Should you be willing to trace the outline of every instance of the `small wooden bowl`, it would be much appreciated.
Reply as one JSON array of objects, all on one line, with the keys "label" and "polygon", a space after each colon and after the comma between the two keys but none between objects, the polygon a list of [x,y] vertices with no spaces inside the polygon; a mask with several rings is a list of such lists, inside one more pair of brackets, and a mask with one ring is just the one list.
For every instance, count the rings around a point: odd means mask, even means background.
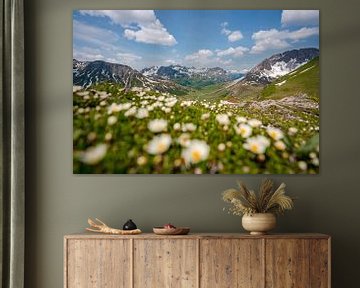
[{"label": "small wooden bowl", "polygon": [[185,227],[169,228],[158,227],[154,227],[153,230],[154,233],[158,235],[185,235],[189,233],[190,229],[189,227]]}]

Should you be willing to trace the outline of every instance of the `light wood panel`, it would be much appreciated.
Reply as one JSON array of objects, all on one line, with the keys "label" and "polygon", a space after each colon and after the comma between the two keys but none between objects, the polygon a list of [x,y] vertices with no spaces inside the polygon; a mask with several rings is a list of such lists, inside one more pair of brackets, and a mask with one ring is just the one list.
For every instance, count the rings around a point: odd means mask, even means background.
[{"label": "light wood panel", "polygon": [[131,253],[130,240],[70,240],[67,240],[66,260],[67,264],[65,283],[66,288],[131,288]]},{"label": "light wood panel", "polygon": [[169,237],[172,239],[329,239],[328,235],[316,233],[305,233],[297,234],[299,233],[277,234],[255,235],[251,235],[248,233],[191,233],[187,235],[157,235],[153,233],[143,233],[135,236],[131,235],[115,235],[87,232],[82,233],[66,235],[64,239],[129,239],[157,239],[155,240],[164,239],[169,239]]},{"label": "light wood panel", "polygon": [[309,271],[310,269],[309,245],[310,241],[303,239],[298,240],[292,239],[285,240],[283,239],[278,240],[270,239],[266,239],[266,260],[265,264],[266,270],[266,287],[281,288],[300,288],[309,287],[310,279]]},{"label": "light wood panel", "polygon": [[247,234],[222,234],[204,233],[179,236],[159,236],[152,234],[145,234],[132,236],[120,235],[82,234],[70,235],[65,236],[64,249],[65,262],[64,269],[64,288],[202,288],[331,288],[331,256],[330,237],[322,234],[291,234],[251,236]]},{"label": "light wood panel", "polygon": [[171,239],[171,235],[169,239],[156,239],[134,240],[134,272],[134,288],[158,288],[162,287],[171,288],[196,288],[198,279],[197,262],[198,257],[197,252],[197,247],[198,241],[191,239]]},{"label": "light wood panel", "polygon": [[250,288],[262,288],[264,283],[263,272],[264,265],[263,260],[263,240],[257,239],[252,240],[248,239],[205,239],[201,241],[200,250],[200,287],[225,288],[235,288],[239,287]]}]

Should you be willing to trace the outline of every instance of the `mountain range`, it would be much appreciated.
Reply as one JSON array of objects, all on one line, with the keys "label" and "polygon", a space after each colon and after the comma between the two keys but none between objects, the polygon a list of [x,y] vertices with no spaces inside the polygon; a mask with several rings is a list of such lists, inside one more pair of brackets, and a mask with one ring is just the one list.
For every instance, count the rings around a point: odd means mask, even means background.
[{"label": "mountain range", "polygon": [[171,65],[169,66],[154,66],[147,68],[142,69],[141,72],[143,75],[151,77],[157,79],[170,80],[175,82],[181,85],[188,86],[195,88],[200,88],[209,85],[217,83],[221,83],[233,80],[244,76],[240,73],[227,71],[219,67],[207,68],[201,68],[189,67],[178,65]]},{"label": "mountain range", "polygon": [[91,61],[79,61],[73,58],[73,84],[87,88],[94,84],[105,82],[114,83],[122,85],[125,89],[129,89],[133,87],[141,87],[164,92],[170,92],[176,94],[186,94],[187,88],[179,85],[174,82],[161,79],[153,79],[144,75],[131,67],[126,65],[106,62],[101,60]]},{"label": "mountain range", "polygon": [[160,66],[156,66],[145,68],[140,71],[134,69],[127,65],[111,63],[99,60],[93,61],[79,61],[73,58],[73,85],[78,85],[87,88],[94,84],[103,82],[116,83],[121,85],[126,89],[133,87],[141,87],[181,95],[216,84],[217,86],[221,85],[225,88],[231,87],[230,91],[240,93],[241,91],[248,90],[248,86],[263,86],[271,83],[283,76],[288,74],[319,56],[319,50],[315,48],[302,48],[304,49],[292,50],[274,55],[264,60],[250,70],[247,74],[243,75],[240,73],[227,71],[219,67],[207,68],[197,68],[178,65]]},{"label": "mountain range", "polygon": [[315,48],[303,48],[305,49],[292,50],[277,54],[274,55],[264,60],[260,63],[251,69],[245,76],[244,81],[253,82],[256,84],[269,84],[274,80],[279,77],[287,74],[310,61],[315,58],[319,56],[319,50]]}]

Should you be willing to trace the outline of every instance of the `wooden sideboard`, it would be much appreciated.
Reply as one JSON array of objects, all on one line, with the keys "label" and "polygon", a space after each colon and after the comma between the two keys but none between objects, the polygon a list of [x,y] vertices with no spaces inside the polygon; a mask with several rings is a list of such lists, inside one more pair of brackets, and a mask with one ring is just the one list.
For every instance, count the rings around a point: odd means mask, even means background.
[{"label": "wooden sideboard", "polygon": [[121,236],[90,234],[65,235],[64,244],[64,288],[171,288],[175,287],[188,288],[295,288],[327,288],[331,287],[330,237],[322,234],[276,234],[261,236],[252,236],[245,234],[192,234],[184,236],[160,236],[153,234],[144,234],[133,236]]}]

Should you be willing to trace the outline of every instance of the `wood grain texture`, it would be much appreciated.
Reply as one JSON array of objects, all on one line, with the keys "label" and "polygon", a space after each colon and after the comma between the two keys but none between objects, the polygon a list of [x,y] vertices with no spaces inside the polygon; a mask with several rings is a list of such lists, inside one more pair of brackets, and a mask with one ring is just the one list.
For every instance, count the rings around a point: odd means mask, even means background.
[{"label": "wood grain texture", "polygon": [[266,239],[266,253],[265,257],[266,277],[266,287],[283,288],[300,288],[309,287],[310,279],[309,271],[310,269],[310,254],[309,247],[310,241],[305,239],[290,239],[286,240],[282,239],[277,240],[271,239]]},{"label": "wood grain texture", "polygon": [[176,288],[197,288],[197,241],[192,239],[171,239],[134,240],[134,288],[153,288],[157,287]]},{"label": "wood grain texture", "polygon": [[130,240],[80,240],[71,240],[67,239],[67,270],[65,282],[65,288],[131,288],[131,257]]},{"label": "wood grain texture", "polygon": [[262,275],[263,267],[263,253],[262,240],[257,239],[253,240],[249,239],[210,239],[208,240],[202,240],[200,246],[200,287],[227,288],[245,287],[250,288],[259,288],[263,287],[263,279]]},{"label": "wood grain texture", "polygon": [[325,234],[313,233],[301,233],[277,234],[255,235],[251,235],[248,233],[191,233],[187,235],[175,235],[169,236],[165,235],[157,235],[153,233],[144,233],[137,235],[109,235],[98,233],[94,233],[87,232],[83,233],[66,235],[64,239],[169,239],[170,236],[173,239],[207,239],[211,238],[218,239],[328,239],[331,237]]},{"label": "wood grain texture", "polygon": [[329,256],[330,254],[328,241],[323,239],[315,239],[310,241],[310,287],[313,288],[329,288],[328,283],[330,271],[330,261]]},{"label": "wood grain texture", "polygon": [[149,234],[126,236],[89,234],[66,235],[64,241],[64,288],[71,288],[173,288],[234,288],[238,287],[245,288],[331,288],[331,240],[329,236],[321,234],[298,234],[250,236],[246,234],[208,234],[204,233],[181,236],[168,236]]}]

